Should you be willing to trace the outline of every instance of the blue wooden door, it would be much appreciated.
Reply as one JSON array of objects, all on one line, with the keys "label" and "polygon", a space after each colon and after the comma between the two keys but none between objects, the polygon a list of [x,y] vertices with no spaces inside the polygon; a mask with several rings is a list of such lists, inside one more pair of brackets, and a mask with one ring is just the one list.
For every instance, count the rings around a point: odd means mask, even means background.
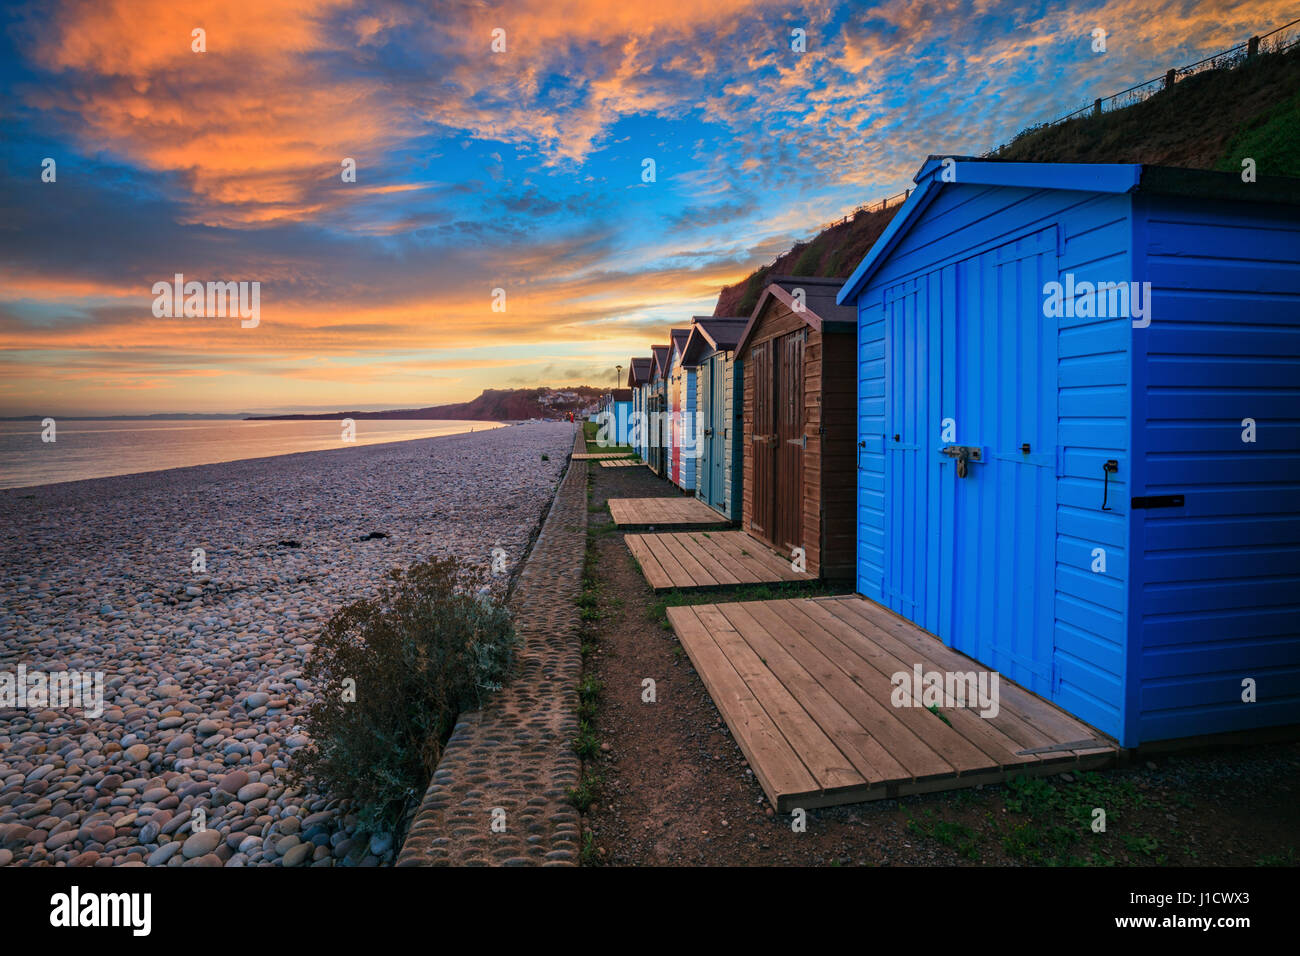
[{"label": "blue wooden door", "polygon": [[887,606],[935,634],[943,634],[938,612],[938,597],[944,586],[935,563],[941,544],[937,533],[940,508],[937,460],[933,451],[938,442],[944,287],[953,283],[952,267],[896,285],[885,292],[886,358],[886,395],[884,449],[886,499],[889,503],[884,554],[883,595]]},{"label": "blue wooden door", "polygon": [[[890,287],[884,293],[886,345],[885,484],[886,506],[883,603],[966,654],[1045,697],[1053,695],[1057,344],[1055,323],[1042,317],[1042,284],[1057,277],[1054,227]],[[980,461],[968,461],[960,478],[958,462],[942,451],[948,445],[980,448]]]},{"label": "blue wooden door", "polygon": [[965,479],[957,477],[958,463],[949,457],[938,461],[939,482],[950,492],[941,499],[941,560],[950,560],[951,600],[942,606],[943,635],[952,646],[1049,700],[1055,692],[1053,674],[1057,432],[1057,330],[1055,321],[1043,317],[1043,284],[1057,279],[1056,234],[1053,226],[957,264],[955,314],[951,347],[946,346],[942,406],[955,428],[954,445],[980,447],[982,461],[967,463]]}]

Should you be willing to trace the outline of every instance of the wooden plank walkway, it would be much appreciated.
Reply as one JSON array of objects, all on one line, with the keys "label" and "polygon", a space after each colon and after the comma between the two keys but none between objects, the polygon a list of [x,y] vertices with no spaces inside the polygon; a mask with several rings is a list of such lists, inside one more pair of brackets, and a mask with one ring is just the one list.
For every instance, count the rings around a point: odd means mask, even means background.
[{"label": "wooden plank walkway", "polygon": [[627,534],[624,539],[653,590],[714,588],[751,584],[817,580],[815,575],[794,570],[790,562],[744,531],[705,531],[655,534]]},{"label": "wooden plank walkway", "polygon": [[609,459],[599,461],[599,465],[604,468],[627,467],[634,467],[648,465],[645,461],[641,460],[623,459]]},{"label": "wooden plank walkway", "polygon": [[854,596],[668,607],[668,618],[776,811],[781,812],[1000,782],[1019,774],[1045,774],[1110,765],[1117,755],[1115,743],[1052,704],[999,676],[997,715],[981,716],[978,702],[963,707],[939,706],[946,721],[923,706],[895,706],[892,674],[913,674],[918,663],[923,672],[980,673],[988,670],[875,602]]},{"label": "wooden plank walkway", "polygon": [[680,530],[706,530],[729,527],[732,523],[697,498],[676,495],[662,497],[640,498],[615,498],[607,500],[611,515],[616,525],[622,530],[647,530],[670,527]]},{"label": "wooden plank walkway", "polygon": [[570,456],[574,460],[589,460],[630,458],[632,453],[608,452],[610,453],[575,453]]}]

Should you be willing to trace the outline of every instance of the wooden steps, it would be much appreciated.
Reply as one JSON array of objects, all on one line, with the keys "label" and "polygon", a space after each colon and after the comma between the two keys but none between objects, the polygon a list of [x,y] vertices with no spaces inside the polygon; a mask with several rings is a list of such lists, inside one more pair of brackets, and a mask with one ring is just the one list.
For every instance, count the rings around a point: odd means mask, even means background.
[{"label": "wooden steps", "polygon": [[697,498],[675,495],[662,497],[640,498],[614,498],[607,501],[614,523],[622,530],[649,530],[667,528],[678,530],[706,530],[729,527],[731,523]]},{"label": "wooden steps", "polygon": [[982,716],[977,701],[962,707],[940,705],[941,717],[922,706],[895,706],[893,674],[921,671],[989,673],[985,668],[879,605],[857,596],[846,596],[674,607],[667,608],[669,620],[777,812],[781,812],[1000,782],[1018,774],[1045,774],[1110,765],[1117,755],[1116,744],[1060,709],[999,675],[997,715]]},{"label": "wooden steps", "polygon": [[575,453],[570,456],[574,460],[588,460],[617,459],[630,458],[632,453],[628,452],[626,453],[613,452],[609,453]]},{"label": "wooden steps", "polygon": [[631,467],[646,466],[646,462],[641,460],[623,459],[608,459],[599,461],[599,465],[604,468]]},{"label": "wooden steps", "polygon": [[719,588],[749,584],[814,581],[817,576],[794,570],[790,562],[744,531],[698,531],[655,534],[627,534],[624,539],[653,590]]}]

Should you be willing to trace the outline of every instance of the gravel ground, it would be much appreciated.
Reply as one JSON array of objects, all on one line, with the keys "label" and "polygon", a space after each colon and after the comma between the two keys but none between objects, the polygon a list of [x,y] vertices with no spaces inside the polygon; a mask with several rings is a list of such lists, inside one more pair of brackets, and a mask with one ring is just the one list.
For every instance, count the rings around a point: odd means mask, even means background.
[{"label": "gravel ground", "polygon": [[[352,839],[353,818],[324,794],[289,791],[282,779],[293,753],[309,741],[300,728],[311,694],[300,673],[317,625],[340,606],[373,591],[387,569],[436,555],[455,555],[489,569],[498,546],[512,570],[554,493],[574,438],[571,424],[532,423],[476,433],[0,491],[0,672],[103,671],[104,712],[96,718],[75,709],[0,709],[0,865],[377,865],[392,860],[394,836]],[[205,550],[205,569],[191,567],[196,547]],[[510,575],[500,574],[491,587],[503,593]]]}]

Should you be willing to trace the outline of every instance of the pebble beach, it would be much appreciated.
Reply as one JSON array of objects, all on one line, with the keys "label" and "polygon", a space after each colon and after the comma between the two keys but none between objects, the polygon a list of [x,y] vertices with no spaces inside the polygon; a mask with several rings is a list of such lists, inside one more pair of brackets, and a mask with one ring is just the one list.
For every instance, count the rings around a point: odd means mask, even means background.
[{"label": "pebble beach", "polygon": [[[481,432],[0,491],[0,670],[103,672],[103,713],[95,717],[78,708],[0,708],[0,865],[373,866],[392,863],[398,835],[354,836],[355,818],[330,795],[289,790],[285,775],[296,751],[310,743],[301,726],[313,693],[301,673],[317,629],[338,607],[374,592],[387,570],[433,556],[457,556],[491,571],[495,547],[513,572],[554,493],[573,445],[573,424],[527,423]],[[498,572],[489,587],[503,596],[512,575]]]}]

